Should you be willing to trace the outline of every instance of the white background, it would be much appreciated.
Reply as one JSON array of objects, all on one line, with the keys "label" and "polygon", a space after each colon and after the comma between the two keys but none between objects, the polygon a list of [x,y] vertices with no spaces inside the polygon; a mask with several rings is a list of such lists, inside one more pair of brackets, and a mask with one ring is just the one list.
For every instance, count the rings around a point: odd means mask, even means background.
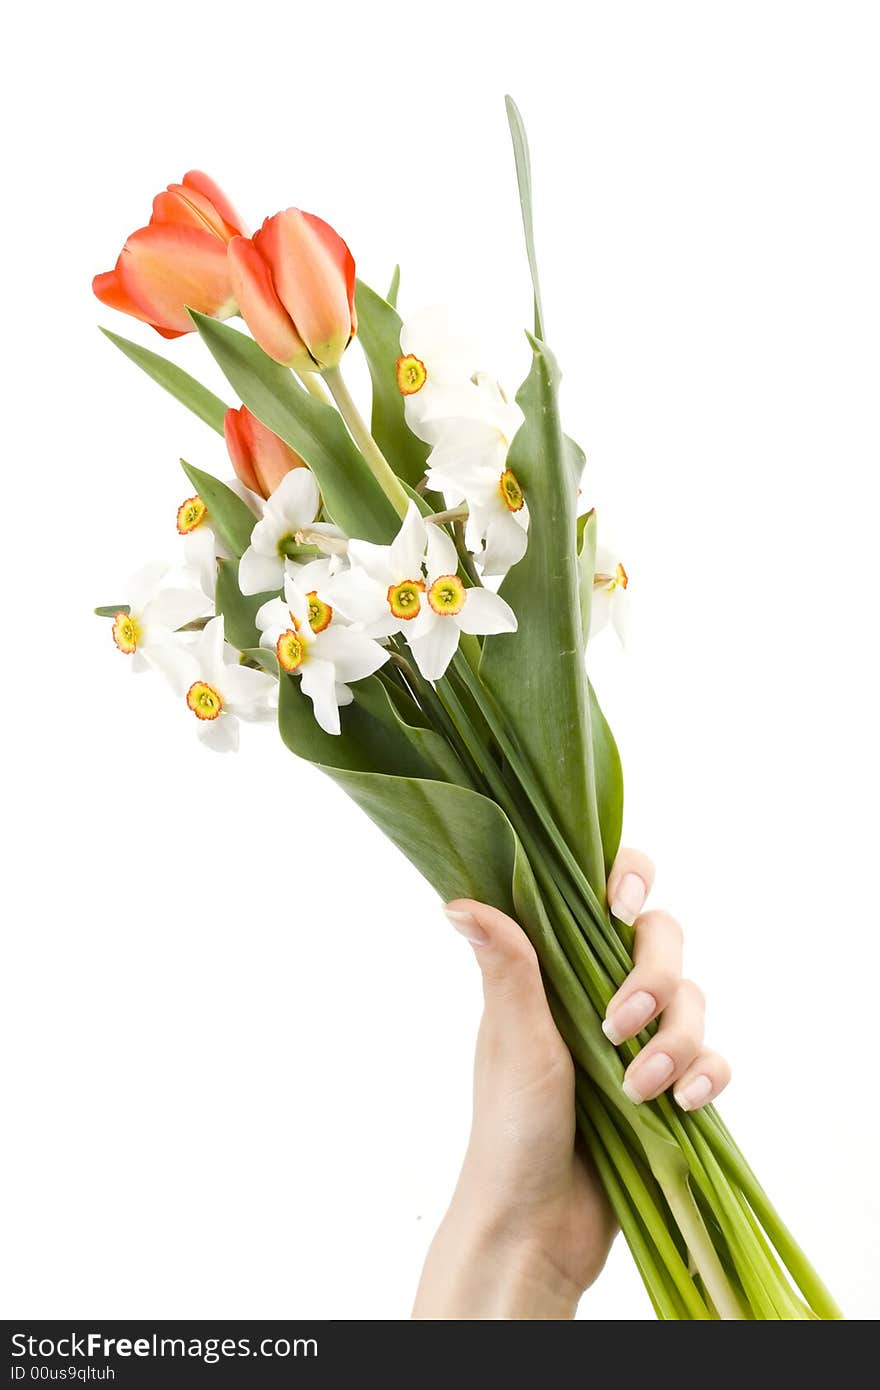
[{"label": "white background", "polygon": [[[17,8],[4,82],[6,402],[4,424],[4,751],[8,909],[3,971],[5,1316],[406,1317],[426,1244],[451,1190],[468,1129],[470,1055],[479,1008],[478,970],[425,884],[337,790],[284,752],[270,728],[247,728],[238,759],[209,755],[158,681],[132,678],[91,606],[123,600],[125,576],[145,559],[178,556],[173,513],[187,492],[176,458],[228,474],[222,442],[141,376],[96,332],[99,321],[164,352],[156,334],[97,305],[89,289],[162,186],[196,165],[219,180],[252,223],[290,203],[321,213],[349,240],[364,278],[382,288],[400,258],[403,309],[447,299],[483,337],[487,364],[514,386],[527,365],[528,288],[502,94],[517,95],[531,133],[548,336],[566,372],[565,420],[590,457],[589,488],[628,565],[635,616],[629,653],[596,647],[593,669],[626,758],[627,836],[659,862],[657,898],[686,924],[689,969],[709,993],[711,1038],[735,1063],[724,1115],[850,1317],[876,1318],[880,1231],[877,1191],[877,531],[879,510],[878,10],[858,3],[468,4],[197,5],[154,0],[132,12],[111,4]],[[590,1319],[642,1319],[651,1311],[623,1246],[580,1312]],[[190,338],[167,351],[218,386],[197,344]]]}]

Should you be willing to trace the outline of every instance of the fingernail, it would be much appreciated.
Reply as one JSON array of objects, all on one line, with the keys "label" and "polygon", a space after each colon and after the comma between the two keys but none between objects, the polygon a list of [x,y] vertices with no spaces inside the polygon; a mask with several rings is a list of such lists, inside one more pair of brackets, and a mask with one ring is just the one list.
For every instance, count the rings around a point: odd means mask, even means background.
[{"label": "fingernail", "polygon": [[696,1109],[707,1102],[712,1092],[712,1079],[706,1075],[699,1075],[684,1086],[674,1092],[674,1099],[681,1110],[690,1111]]},{"label": "fingernail", "polygon": [[616,1046],[637,1034],[653,1016],[657,1008],[656,999],[647,991],[636,991],[618,1006],[614,1007],[602,1023],[602,1029],[608,1039]]},{"label": "fingernail", "polygon": [[488,940],[488,935],[478,923],[471,913],[463,910],[445,907],[444,912],[453,927],[459,932],[473,945],[484,945]]},{"label": "fingernail", "polygon": [[623,1091],[628,1098],[635,1103],[639,1103],[655,1095],[669,1078],[674,1070],[674,1061],[668,1054],[657,1052],[633,1063],[623,1082]]},{"label": "fingernail", "polygon": [[626,873],[622,879],[618,887],[611,905],[611,912],[619,920],[627,925],[632,925],[640,912],[645,900],[646,894],[645,884],[639,876],[633,873]]}]

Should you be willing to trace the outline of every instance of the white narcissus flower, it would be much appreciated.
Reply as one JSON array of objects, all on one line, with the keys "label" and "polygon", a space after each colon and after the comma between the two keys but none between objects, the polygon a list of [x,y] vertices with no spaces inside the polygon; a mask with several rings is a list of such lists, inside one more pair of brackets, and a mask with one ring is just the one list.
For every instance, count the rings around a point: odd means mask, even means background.
[{"label": "white narcissus flower", "polygon": [[316,720],[328,734],[340,734],[340,707],[351,703],[353,696],[347,684],[373,675],[388,659],[389,654],[378,642],[345,624],[315,588],[308,590],[304,586],[326,573],[324,561],[299,567],[297,578],[288,573],[284,582],[284,598],[271,599],[258,610],[256,621],[261,631],[261,645],[274,650],[281,670],[300,677],[302,689],[312,702]]},{"label": "white narcissus flower", "polygon": [[609,624],[613,628],[622,646],[625,642],[629,616],[628,575],[623,565],[612,551],[598,546],[596,556],[591,607],[589,639],[593,638]]},{"label": "white narcissus flower", "polygon": [[311,470],[301,467],[288,472],[265,503],[264,514],[252,531],[251,544],[242,556],[239,567],[239,584],[242,594],[249,595],[281,589],[285,571],[286,545],[295,539],[298,532],[312,527],[321,502],[318,487]]},{"label": "white narcissus flower", "polygon": [[[177,512],[177,531],[183,537],[184,571],[213,603],[215,595],[218,559],[230,560],[233,556],[213,527],[210,513],[203,499],[197,493],[182,503]],[[259,520],[263,511],[263,499],[243,485],[237,478],[225,480],[225,485],[245,502],[254,515],[255,522]]]},{"label": "white narcissus flower", "polygon": [[219,616],[210,620],[195,641],[188,645],[178,642],[162,649],[155,664],[163,670],[177,693],[185,698],[186,706],[196,718],[198,735],[206,745],[218,752],[236,751],[239,743],[239,719],[256,720],[270,717],[269,700],[275,689],[275,677],[239,664],[237,651],[224,642],[224,617]]},{"label": "white narcissus flower", "polygon": [[512,609],[498,594],[481,587],[465,587],[457,572],[458,560],[454,544],[437,525],[428,527],[426,568],[427,572],[425,602],[406,635],[414,659],[425,679],[435,681],[442,677],[457,649],[461,633],[478,635],[516,632],[517,621]]},{"label": "white narcissus flower", "polygon": [[421,310],[406,321],[401,328],[401,355],[396,364],[397,385],[404,398],[407,425],[419,437],[432,443],[432,428],[424,423],[429,412],[440,407],[443,397],[449,392],[456,393],[469,384],[475,371],[475,350],[469,342],[454,335],[450,328],[447,310],[439,306]]},{"label": "white narcissus flower", "polygon": [[208,605],[204,594],[196,589],[161,588],[161,582],[171,566],[159,563],[147,565],[131,578],[128,585],[129,612],[120,611],[115,615],[112,627],[113,640],[120,651],[132,657],[132,671],[142,671],[157,663],[156,656],[160,649],[171,644],[175,630],[205,615]]},{"label": "white narcissus flower", "polygon": [[469,511],[465,531],[465,542],[486,575],[503,576],[526,552],[529,515],[523,489],[507,461],[509,439],[493,419],[472,417],[444,419],[428,461],[427,475],[429,487],[443,492],[448,506],[455,507],[464,503]]},{"label": "white narcissus flower", "polygon": [[411,502],[399,531],[391,545],[379,545],[356,539],[350,541],[348,547],[349,569],[330,578],[321,593],[344,617],[358,624],[362,632],[372,638],[385,638],[402,631],[416,618],[422,607],[425,585],[422,567],[427,537],[425,523],[416,506]]}]

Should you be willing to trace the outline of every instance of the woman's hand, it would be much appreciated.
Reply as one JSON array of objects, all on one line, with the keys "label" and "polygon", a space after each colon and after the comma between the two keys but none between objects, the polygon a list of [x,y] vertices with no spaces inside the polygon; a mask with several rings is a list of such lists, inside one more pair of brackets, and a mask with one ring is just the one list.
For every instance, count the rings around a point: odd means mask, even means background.
[{"label": "woman's hand", "polygon": [[[472,1131],[453,1200],[428,1252],[412,1316],[425,1319],[552,1319],[573,1317],[581,1294],[601,1271],[614,1235],[615,1223],[592,1166],[575,1138],[573,1062],[550,1014],[535,952],[519,926],[499,910],[462,899],[446,906],[451,922],[472,944],[482,972],[485,1003],[476,1049]],[[621,850],[608,881],[608,897],[614,915],[635,927],[635,969],[610,1003],[603,1026],[611,1041],[621,1043],[660,1015],[659,1030],[626,1072],[624,1087],[632,1100],[645,1101],[672,1087],[675,1100],[683,1109],[696,1109],[713,1099],[730,1079],[726,1061],[703,1047],[703,997],[696,985],[681,978],[682,939],[679,924],[663,911],[641,912],[654,878],[651,862],[637,851]]]}]

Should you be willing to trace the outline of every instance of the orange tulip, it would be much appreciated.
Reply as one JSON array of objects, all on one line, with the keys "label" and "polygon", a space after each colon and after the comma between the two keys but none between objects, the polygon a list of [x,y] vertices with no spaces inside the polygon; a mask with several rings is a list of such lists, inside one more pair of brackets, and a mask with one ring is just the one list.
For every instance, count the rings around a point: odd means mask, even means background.
[{"label": "orange tulip", "polygon": [[226,248],[231,239],[247,234],[247,229],[225,195],[207,175],[194,170],[185,175],[181,184],[172,184],[155,198],[149,224],[129,236],[113,270],[94,277],[93,292],[105,304],[147,322],[166,338],[175,338],[193,329],[186,307],[223,319],[236,312]]},{"label": "orange tulip", "polygon": [[252,238],[236,237],[230,242],[229,251],[233,290],[239,309],[256,340],[272,358],[299,371],[318,371],[337,365],[358,325],[354,308],[355,264],[347,245],[330,226],[317,217],[292,207],[267,219]]},{"label": "orange tulip", "polygon": [[288,472],[296,468],[306,466],[300,456],[263,424],[245,406],[238,409],[231,408],[227,410],[224,421],[224,433],[227,447],[236,475],[245,486],[264,498],[268,498]]}]

